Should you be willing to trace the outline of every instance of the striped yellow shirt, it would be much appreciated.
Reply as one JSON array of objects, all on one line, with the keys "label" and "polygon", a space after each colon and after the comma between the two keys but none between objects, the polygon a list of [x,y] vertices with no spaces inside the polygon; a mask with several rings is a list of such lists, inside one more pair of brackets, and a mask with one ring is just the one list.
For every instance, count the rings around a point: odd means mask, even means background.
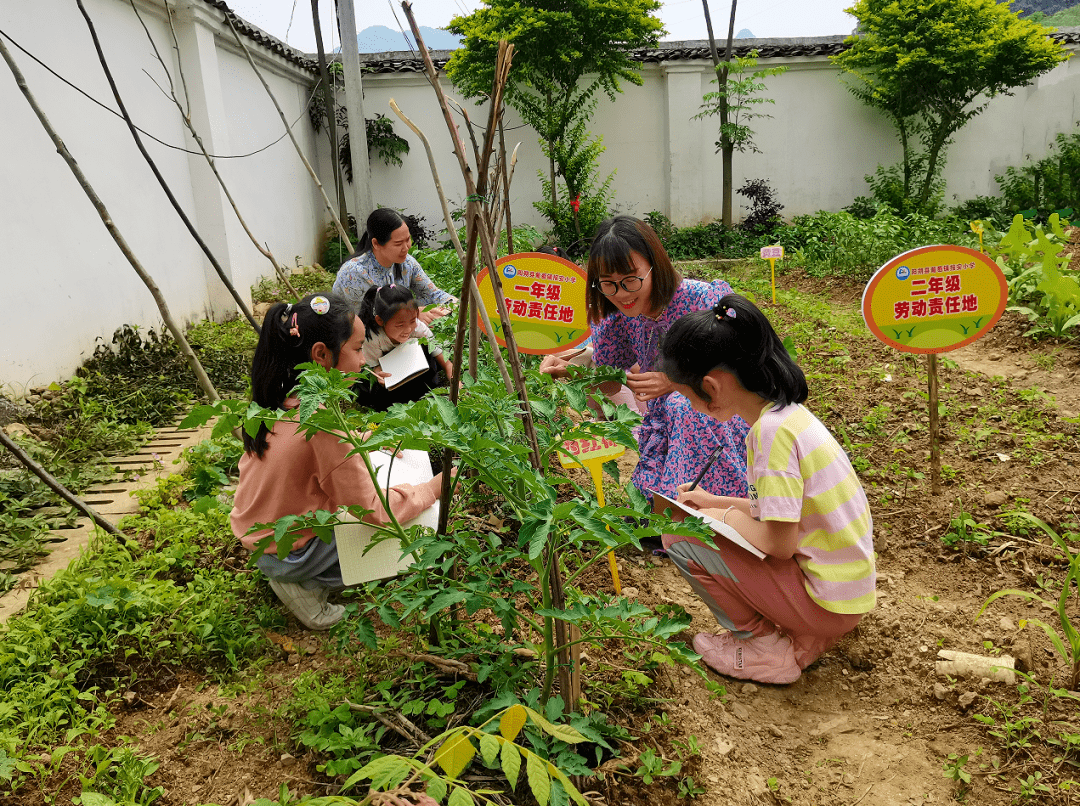
[{"label": "striped yellow shirt", "polygon": [[852,614],[869,612],[875,605],[876,572],[872,536],[872,519],[866,495],[844,450],[824,425],[803,405],[791,405],[778,409],[770,402],[746,436],[748,479],[757,497],[760,520],[799,522],[799,543],[794,555],[804,574],[806,591],[823,608],[835,613]]}]

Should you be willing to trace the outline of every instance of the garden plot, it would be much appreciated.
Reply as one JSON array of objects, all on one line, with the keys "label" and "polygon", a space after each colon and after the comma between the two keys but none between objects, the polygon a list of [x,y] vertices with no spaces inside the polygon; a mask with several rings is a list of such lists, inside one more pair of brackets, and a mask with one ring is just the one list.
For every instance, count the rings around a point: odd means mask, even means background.
[{"label": "garden plot", "polygon": [[[788,687],[747,684],[656,660],[651,651],[616,639],[583,648],[584,709],[610,726],[584,755],[598,777],[577,779],[594,804],[671,804],[695,797],[700,804],[889,804],[966,802],[988,804],[1076,802],[1078,707],[1063,690],[1069,667],[1032,619],[1058,624],[1049,606],[1006,596],[974,619],[991,593],[1014,587],[1057,603],[1065,573],[1064,557],[1020,512],[1042,518],[1074,546],[1080,531],[1077,427],[1058,410],[1050,384],[1029,385],[963,369],[967,360],[994,351],[1038,366],[1049,349],[1067,382],[1080,367],[1076,349],[1066,342],[1035,345],[1015,335],[1019,323],[1006,316],[984,346],[971,345],[942,360],[943,492],[934,498],[929,491],[924,362],[889,351],[865,333],[858,315],[858,288],[791,275],[781,278],[779,304],[766,308],[781,335],[792,335],[811,386],[810,405],[845,445],[865,484],[875,517],[880,602],[860,626]],[[193,603],[188,593],[154,588],[176,619],[203,619],[192,631],[216,641],[208,646],[185,638],[188,655],[114,656],[78,679],[80,691],[98,687],[105,720],[89,740],[113,759],[96,775],[88,755],[51,753],[61,739],[42,745],[33,775],[10,799],[15,806],[69,801],[86,787],[118,792],[116,778],[140,768],[143,802],[162,804],[248,804],[261,797],[281,804],[301,795],[326,796],[377,750],[410,754],[424,742],[412,728],[432,737],[497,696],[489,684],[473,679],[484,657],[464,651],[460,668],[426,657],[425,635],[376,623],[380,651],[363,649],[357,634],[315,635],[298,629],[249,571],[223,520],[187,521],[191,508],[168,509],[169,489],[161,485],[145,517],[129,523],[131,561],[109,569],[117,577],[145,567],[161,580],[190,585],[219,574],[229,593],[214,588]],[[649,607],[684,607],[691,622],[676,641],[715,626],[669,561],[624,546],[616,554],[625,597]],[[935,674],[938,649],[1014,657],[1028,680],[1016,686]],[[461,515],[503,540],[516,528],[491,497]],[[479,646],[501,630],[500,621],[481,609],[462,624]],[[573,583],[587,593],[613,590],[607,566],[598,562]],[[462,778],[473,788],[504,787],[502,772],[475,762]],[[765,300],[768,286],[758,277],[728,269],[733,286]],[[114,632],[126,640],[136,629],[126,610],[111,617]],[[494,802],[534,803],[523,776],[516,789]],[[500,568],[507,582],[526,578],[528,567]],[[1066,615],[1077,623],[1076,592],[1065,599]],[[171,558],[168,568],[153,565],[154,554]]]}]

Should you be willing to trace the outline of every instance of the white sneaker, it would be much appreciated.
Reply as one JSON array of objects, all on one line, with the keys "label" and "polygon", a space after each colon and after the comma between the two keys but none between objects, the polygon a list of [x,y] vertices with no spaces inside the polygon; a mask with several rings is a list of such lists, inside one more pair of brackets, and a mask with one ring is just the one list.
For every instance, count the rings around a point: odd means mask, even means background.
[{"label": "white sneaker", "polygon": [[268,579],[270,586],[280,600],[305,627],[312,630],[327,630],[343,619],[345,611],[344,606],[328,604],[327,599],[330,590],[322,586],[310,590],[297,583]]}]

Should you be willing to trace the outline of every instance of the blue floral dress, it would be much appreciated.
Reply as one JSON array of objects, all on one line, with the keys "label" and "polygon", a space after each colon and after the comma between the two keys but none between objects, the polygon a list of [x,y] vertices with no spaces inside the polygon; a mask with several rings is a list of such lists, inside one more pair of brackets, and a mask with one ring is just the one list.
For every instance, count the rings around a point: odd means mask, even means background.
[{"label": "blue floral dress", "polygon": [[334,293],[344,296],[358,309],[365,293],[369,287],[399,283],[409,287],[420,306],[455,302],[455,297],[437,287],[412,255],[407,255],[404,262],[388,268],[381,265],[372,252],[368,251],[343,263],[339,269],[333,288]]},{"label": "blue floral dress", "polygon": [[[650,401],[638,434],[640,460],[631,479],[641,491],[653,490],[674,497],[680,484],[693,480],[717,447],[724,446],[721,455],[698,485],[716,495],[747,497],[745,438],[749,426],[738,416],[727,422],[720,422],[693,409],[688,399],[679,393],[673,392]],[[629,317],[616,311],[592,327],[595,363],[628,370],[636,363],[643,372],[651,370],[657,358],[662,337],[676,320],[688,313],[713,307],[722,296],[733,292],[728,283],[718,280],[710,283],[686,279],[678,287],[671,301],[657,320],[645,316]]]}]

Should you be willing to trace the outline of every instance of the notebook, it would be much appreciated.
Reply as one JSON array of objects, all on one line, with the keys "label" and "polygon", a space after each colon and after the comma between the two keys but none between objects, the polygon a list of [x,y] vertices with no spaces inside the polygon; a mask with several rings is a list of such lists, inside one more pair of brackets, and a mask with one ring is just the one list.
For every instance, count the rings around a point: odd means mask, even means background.
[{"label": "notebook", "polygon": [[[385,539],[368,550],[375,532],[374,527],[363,522],[355,521],[335,526],[335,537],[343,581],[348,586],[394,577],[405,571],[415,559],[411,554],[403,556],[399,539]],[[379,485],[384,488],[402,483],[419,484],[429,480],[433,477],[427,452],[420,450],[403,450],[401,455],[393,458],[392,467],[390,454],[382,451],[372,451],[368,456],[376,468]],[[437,529],[440,507],[437,501],[416,518],[401,524],[406,530],[415,523]]]},{"label": "notebook", "polygon": [[681,512],[688,516],[700,518],[718,534],[753,554],[760,559],[764,559],[767,555],[748,541],[734,528],[718,519],[680,503],[656,491],[648,491],[655,497],[660,498],[663,502],[663,508],[670,504],[676,516]]},{"label": "notebook", "polygon": [[418,340],[414,339],[409,339],[382,356],[379,363],[379,369],[390,374],[384,380],[387,390],[391,390],[428,371],[430,367],[428,360]]}]

